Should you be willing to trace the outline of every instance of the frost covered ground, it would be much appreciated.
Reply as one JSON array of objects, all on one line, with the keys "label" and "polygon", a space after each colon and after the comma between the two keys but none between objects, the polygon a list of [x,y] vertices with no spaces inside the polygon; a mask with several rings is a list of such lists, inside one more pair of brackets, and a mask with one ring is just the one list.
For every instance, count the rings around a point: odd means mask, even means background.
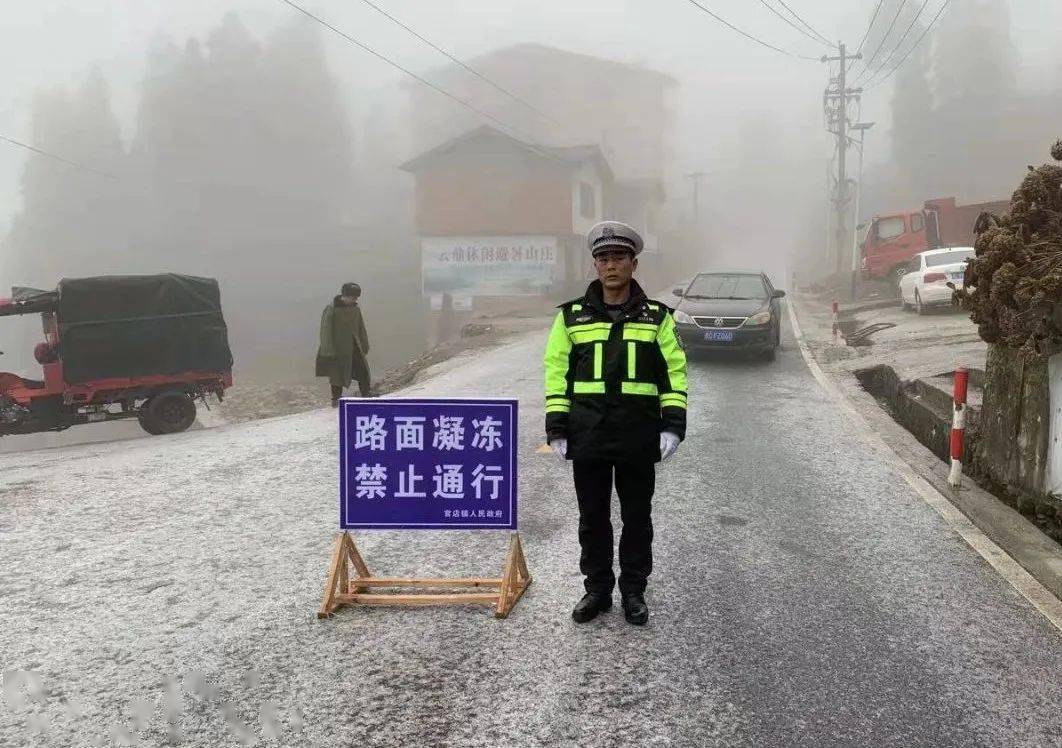
[{"label": "frost covered ground", "polygon": [[[692,366],[690,435],[676,458],[661,469],[656,503],[656,567],[648,594],[653,616],[645,629],[629,627],[616,610],[587,626],[573,625],[568,612],[582,590],[577,568],[576,511],[567,468],[551,455],[541,455],[540,334],[450,362],[444,371],[401,394],[516,396],[521,399],[521,529],[535,583],[507,621],[497,621],[486,608],[348,609],[327,621],[315,620],[338,514],[335,411],[326,410],[173,436],[0,456],[0,656],[5,684],[0,746],[161,745],[407,746],[642,745],[1044,745],[1060,743],[1062,650],[1056,633],[876,457],[857,453],[861,445],[790,346],[774,365],[728,360],[701,361]],[[500,572],[508,537],[503,533],[362,533],[356,538],[372,570],[389,575],[493,575]]]}]

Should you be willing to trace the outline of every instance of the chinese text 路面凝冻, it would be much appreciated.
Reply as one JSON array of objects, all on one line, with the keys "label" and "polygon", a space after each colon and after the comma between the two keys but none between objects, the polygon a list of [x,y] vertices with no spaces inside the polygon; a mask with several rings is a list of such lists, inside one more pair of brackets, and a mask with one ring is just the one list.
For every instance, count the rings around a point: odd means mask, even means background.
[{"label": "chinese text \u8def\u9762\u51dd\u51bb", "polygon": [[[354,450],[386,451],[388,447],[388,436],[394,433],[394,450],[424,451],[425,446],[424,432],[427,418],[419,416],[397,416],[393,418],[392,428],[388,428],[387,420],[376,414],[355,417]],[[465,451],[465,418],[461,416],[441,416],[432,419],[433,433],[431,444],[434,449],[446,451]],[[491,452],[505,448],[501,427],[503,422],[487,414],[483,419],[471,419],[471,425],[474,432],[470,448]]]}]

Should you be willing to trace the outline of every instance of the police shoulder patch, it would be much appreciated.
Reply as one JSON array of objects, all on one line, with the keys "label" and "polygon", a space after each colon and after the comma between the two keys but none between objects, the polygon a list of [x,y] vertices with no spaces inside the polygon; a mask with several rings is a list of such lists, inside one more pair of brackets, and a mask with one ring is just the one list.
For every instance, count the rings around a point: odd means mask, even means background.
[{"label": "police shoulder patch", "polygon": [[658,303],[649,301],[644,304],[638,316],[634,321],[641,323],[660,324],[666,314],[666,307]]}]

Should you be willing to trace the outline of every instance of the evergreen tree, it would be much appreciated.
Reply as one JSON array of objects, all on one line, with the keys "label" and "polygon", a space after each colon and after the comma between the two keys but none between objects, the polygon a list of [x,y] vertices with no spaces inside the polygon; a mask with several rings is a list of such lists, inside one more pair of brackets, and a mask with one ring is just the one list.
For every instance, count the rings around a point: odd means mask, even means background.
[{"label": "evergreen tree", "polygon": [[973,200],[985,200],[1007,195],[1013,179],[1016,158],[1023,156],[1007,141],[1008,121],[1015,97],[1016,55],[1011,39],[1011,18],[1006,0],[972,0],[954,5],[941,20],[933,44],[933,69],[935,147],[939,160],[933,184],[935,192]]},{"label": "evergreen tree", "polygon": [[918,194],[928,187],[934,173],[939,167],[936,150],[934,103],[928,72],[929,55],[927,50],[920,45],[896,72],[891,102],[892,118],[891,145],[892,161],[898,176],[897,190],[904,194]]},{"label": "evergreen tree", "polygon": [[32,114],[32,142],[40,149],[86,167],[82,169],[36,152],[28,157],[22,176],[22,208],[15,217],[5,244],[10,269],[20,280],[48,287],[64,275],[89,274],[98,270],[100,258],[115,248],[125,246],[124,238],[115,223],[124,196],[121,180],[126,160],[118,124],[111,107],[109,88],[100,71],[94,68],[74,93],[61,89],[40,93],[35,97]]}]

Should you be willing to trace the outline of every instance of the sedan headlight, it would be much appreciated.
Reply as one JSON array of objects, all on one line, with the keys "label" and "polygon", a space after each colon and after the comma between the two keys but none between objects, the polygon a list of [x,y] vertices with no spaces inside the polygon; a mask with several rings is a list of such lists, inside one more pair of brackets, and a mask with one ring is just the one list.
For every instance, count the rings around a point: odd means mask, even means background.
[{"label": "sedan headlight", "polygon": [[771,311],[769,308],[758,312],[747,319],[746,324],[750,326],[762,326],[770,323],[771,319]]},{"label": "sedan headlight", "polygon": [[696,323],[692,316],[681,310],[676,310],[674,313],[674,318],[679,324],[695,325]]}]

